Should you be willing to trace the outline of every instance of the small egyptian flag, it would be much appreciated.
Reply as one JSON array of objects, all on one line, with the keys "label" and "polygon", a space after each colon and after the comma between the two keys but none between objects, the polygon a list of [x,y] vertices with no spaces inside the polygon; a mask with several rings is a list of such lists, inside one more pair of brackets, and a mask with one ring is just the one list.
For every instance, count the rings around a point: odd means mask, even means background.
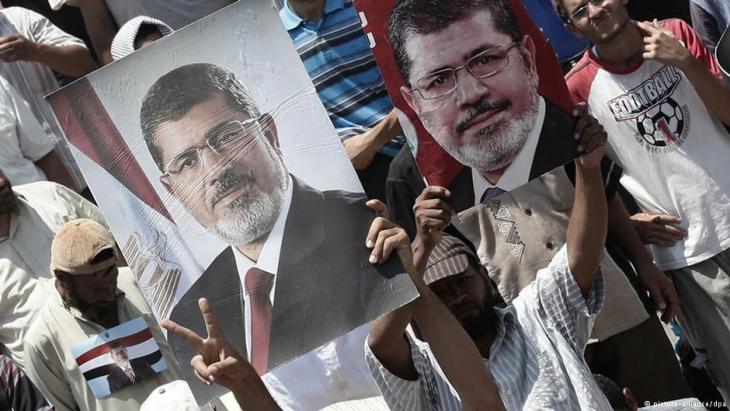
[{"label": "small egyptian flag", "polygon": [[80,370],[96,398],[102,398],[133,384],[145,378],[167,369],[167,365],[154,338],[150,329],[143,317],[139,317],[103,332],[75,346],[71,350]]}]

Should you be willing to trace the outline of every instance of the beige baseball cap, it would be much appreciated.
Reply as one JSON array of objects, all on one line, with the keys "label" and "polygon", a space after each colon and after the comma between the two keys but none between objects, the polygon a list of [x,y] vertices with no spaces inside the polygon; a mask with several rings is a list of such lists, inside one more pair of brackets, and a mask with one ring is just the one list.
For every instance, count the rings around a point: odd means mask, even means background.
[{"label": "beige baseball cap", "polygon": [[[57,270],[76,275],[86,275],[101,271],[117,263],[117,252],[114,239],[108,229],[92,219],[77,219],[68,222],[59,229],[54,238],[51,247],[51,272]],[[92,261],[101,251],[112,249],[115,257],[93,264]]]},{"label": "beige baseball cap", "polygon": [[478,260],[469,246],[457,238],[444,233],[441,241],[434,249],[429,257],[424,274],[424,280],[427,285],[435,282],[444,278],[463,273],[468,268],[470,263],[469,259]]}]

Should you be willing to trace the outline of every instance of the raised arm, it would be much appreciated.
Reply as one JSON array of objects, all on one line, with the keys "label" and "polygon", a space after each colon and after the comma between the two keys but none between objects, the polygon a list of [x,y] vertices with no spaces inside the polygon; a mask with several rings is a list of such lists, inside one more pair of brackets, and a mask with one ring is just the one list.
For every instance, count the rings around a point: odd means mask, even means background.
[{"label": "raised arm", "polygon": [[[440,187],[427,187],[416,202],[416,216],[419,227],[419,234],[413,244],[413,255],[406,232],[382,217],[375,220],[368,236],[368,245],[372,244],[374,261],[383,262],[392,251],[396,251],[419,292],[420,296],[409,305],[409,313],[416,321],[446,377],[459,395],[464,410],[504,410],[497,386],[487,368],[476,346],[463,328],[443,303],[425,283],[422,276],[430,253],[441,238],[441,232],[449,223],[452,213],[444,200],[449,191]],[[390,324],[380,324],[381,330],[389,330],[389,339],[400,345],[396,354],[395,350],[389,353],[398,355],[391,359],[393,365],[403,367],[403,371],[417,375],[410,356],[410,349],[403,333],[406,325],[402,322],[406,317],[405,311],[403,316],[381,317]]]},{"label": "raised arm", "polygon": [[602,126],[593,118],[588,115],[585,105],[580,105],[574,114],[580,116],[576,128],[576,135],[583,135],[581,143],[586,154],[576,160],[576,179],[575,196],[567,233],[567,248],[570,268],[584,297],[588,296],[593,280],[603,256],[607,231],[607,206],[600,166],[601,160],[604,154],[607,136]]},{"label": "raised arm", "polygon": [[726,125],[730,125],[730,107],[727,103],[730,99],[730,91],[724,86],[722,81],[708,69],[707,64],[715,65],[714,58],[703,45],[699,36],[688,27],[691,32],[693,42],[692,46],[694,50],[699,50],[696,55],[688,50],[689,44],[684,44],[677,39],[673,33],[659,25],[656,20],[652,23],[635,22],[644,35],[644,58],[658,61],[675,67],[682,70],[694,87],[707,109]]},{"label": "raised arm", "polygon": [[118,29],[117,25],[112,16],[104,0],[78,0],[78,4],[84,20],[86,28],[95,51],[102,64],[107,64],[113,61],[111,54],[111,44]]}]

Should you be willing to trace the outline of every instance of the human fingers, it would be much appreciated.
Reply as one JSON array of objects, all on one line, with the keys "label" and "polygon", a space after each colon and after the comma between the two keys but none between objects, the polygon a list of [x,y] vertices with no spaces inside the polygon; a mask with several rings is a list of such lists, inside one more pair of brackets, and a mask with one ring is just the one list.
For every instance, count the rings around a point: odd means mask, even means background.
[{"label": "human fingers", "polygon": [[214,377],[212,377],[209,371],[208,366],[204,360],[202,355],[196,355],[191,359],[190,364],[192,367],[196,376],[199,380],[207,385],[209,385],[214,382]]},{"label": "human fingers", "polygon": [[203,318],[208,336],[208,338],[221,338],[222,336],[217,319],[211,310],[207,298],[200,298],[198,301],[199,308]]},{"label": "human fingers", "polygon": [[662,320],[667,323],[676,317],[680,306],[678,294],[677,294],[676,290],[672,284],[669,285],[671,286],[665,289],[665,294],[664,296],[666,304],[666,308],[662,316]]},{"label": "human fingers", "polygon": [[376,217],[371,224],[366,237],[366,247],[371,249],[375,246],[378,235],[379,232],[396,226],[392,222],[385,218],[381,217]]},{"label": "human fingers", "polygon": [[375,199],[371,199],[365,203],[366,207],[375,212],[376,216],[385,218],[389,218],[388,211],[386,204],[379,200]]},{"label": "human fingers", "polygon": [[199,351],[203,350],[204,344],[204,340],[198,334],[187,328],[178,324],[171,320],[165,319],[160,322],[161,326],[170,332],[185,340],[193,346]]},{"label": "human fingers", "polygon": [[681,219],[678,217],[673,215],[665,214],[657,214],[652,217],[652,222],[659,223],[663,223],[668,224],[677,225],[681,224]]},{"label": "human fingers", "polygon": [[606,139],[604,135],[605,133],[602,126],[596,121],[592,120],[587,122],[578,140],[578,150],[582,152],[589,152],[598,145],[605,143]]},{"label": "human fingers", "polygon": [[369,261],[372,263],[382,263],[390,256],[390,252],[392,252],[394,246],[388,239],[393,236],[397,236],[402,229],[398,227],[392,227],[390,228],[379,231],[374,244]]},{"label": "human fingers", "polygon": [[650,36],[657,32],[657,28],[653,24],[649,24],[644,22],[639,21],[635,21],[635,24],[637,28],[641,31],[644,36]]},{"label": "human fingers", "polygon": [[436,208],[438,209],[427,209],[419,211],[416,217],[417,223],[419,228],[434,229],[442,230],[451,223],[451,214],[446,210]]},{"label": "human fingers", "polygon": [[427,186],[422,192],[416,199],[416,202],[434,198],[440,198],[445,199],[450,198],[451,194],[449,190],[443,187],[437,186]]}]

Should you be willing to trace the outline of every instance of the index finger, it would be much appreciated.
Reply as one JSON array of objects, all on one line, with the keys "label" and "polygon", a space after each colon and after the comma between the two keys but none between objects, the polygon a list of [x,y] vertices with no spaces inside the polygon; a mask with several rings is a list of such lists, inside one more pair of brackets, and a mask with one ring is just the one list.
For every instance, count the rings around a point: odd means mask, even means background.
[{"label": "index finger", "polygon": [[656,223],[662,223],[676,225],[681,223],[681,219],[679,217],[671,215],[663,214],[661,214],[654,217],[657,219]]},{"label": "index finger", "polygon": [[416,201],[434,198],[448,198],[451,194],[449,190],[443,187],[437,186],[427,186],[417,198]]},{"label": "index finger", "polygon": [[193,331],[185,327],[178,324],[171,320],[165,319],[160,322],[161,326],[170,332],[185,340],[193,346],[199,351],[203,349],[204,342],[203,338]]},{"label": "index finger", "polygon": [[198,304],[205,323],[206,330],[208,334],[208,338],[217,338],[222,335],[217,320],[214,315],[210,309],[208,302],[206,298],[201,298],[198,300]]}]

